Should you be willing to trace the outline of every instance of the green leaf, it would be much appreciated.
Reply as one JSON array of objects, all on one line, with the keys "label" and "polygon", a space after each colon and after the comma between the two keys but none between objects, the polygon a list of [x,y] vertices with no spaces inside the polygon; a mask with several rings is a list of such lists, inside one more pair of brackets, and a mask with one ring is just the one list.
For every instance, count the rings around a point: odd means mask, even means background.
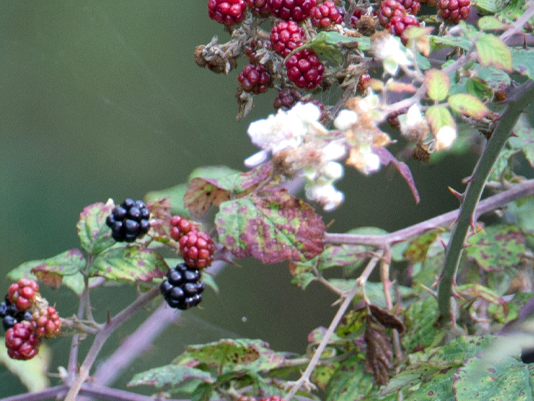
[{"label": "green leaf", "polygon": [[451,114],[447,108],[443,106],[431,106],[426,111],[425,115],[431,128],[433,133],[435,134],[442,128],[446,126],[456,128],[456,124]]},{"label": "green leaf", "polygon": [[514,129],[515,136],[509,138],[508,142],[513,150],[522,151],[525,157],[532,167],[534,167],[534,130],[526,120],[526,119],[521,118],[518,123]]},{"label": "green leaf", "polygon": [[482,34],[478,41],[476,43],[476,48],[478,52],[478,59],[481,64],[485,66],[489,66],[491,65],[499,69],[507,71],[512,71],[512,55],[509,49],[500,38],[491,34]]},{"label": "green leaf", "polygon": [[170,211],[172,215],[178,215],[188,218],[190,215],[189,210],[185,207],[183,199],[187,189],[188,184],[179,184],[179,185],[169,188],[158,191],[152,191],[147,193],[144,198],[144,202],[148,202],[164,198],[168,198],[170,203],[172,207]]},{"label": "green leaf", "polygon": [[133,282],[140,281],[145,282],[149,282],[156,278],[163,278],[169,269],[169,268],[163,257],[154,250],[136,246],[112,249],[96,257],[91,266],[89,272],[89,277],[104,277],[109,280]]},{"label": "green leaf", "polygon": [[448,100],[450,106],[452,110],[465,115],[472,117],[476,119],[480,119],[486,116],[490,111],[479,99],[472,95],[466,94],[457,94],[449,97]]},{"label": "green leaf", "polygon": [[514,295],[513,299],[507,302],[507,310],[506,310],[498,305],[489,305],[488,310],[489,314],[499,323],[506,324],[518,318],[520,311],[523,307],[530,299],[534,294],[532,293],[518,293]]},{"label": "green leaf", "polygon": [[[497,4],[495,17],[500,20],[509,24],[513,24],[517,19],[523,15],[527,8],[526,1],[524,0],[514,0],[504,1],[500,0]],[[532,18],[528,21],[531,25],[534,23],[534,19]],[[523,33],[529,33],[525,27],[523,27]]]},{"label": "green leaf", "polygon": [[425,72],[425,79],[424,84],[427,90],[428,96],[432,99],[436,101],[440,101],[444,100],[447,96],[450,84],[449,77],[442,70],[432,69]]},{"label": "green leaf", "polygon": [[438,366],[437,364],[433,364],[429,362],[419,362],[409,366],[393,377],[384,389],[378,394],[382,396],[395,393],[408,387],[408,389],[428,380],[442,369],[447,368],[447,366]]},{"label": "green leaf", "polygon": [[331,378],[339,367],[341,363],[337,362],[336,363],[326,364],[318,364],[313,371],[310,378],[313,383],[323,391],[325,391],[328,384]]},{"label": "green leaf", "polygon": [[373,375],[366,372],[365,365],[361,359],[355,356],[351,356],[343,362],[335,372],[329,382],[326,388],[326,401],[355,401],[364,400],[368,394],[373,390]]},{"label": "green leaf", "polygon": [[459,47],[465,50],[469,51],[473,46],[472,42],[468,39],[462,36],[457,36],[453,37],[447,36],[430,36],[431,43],[435,50],[444,47],[450,46],[455,47]]},{"label": "green leaf", "polygon": [[428,382],[422,383],[417,390],[404,399],[406,401],[448,401],[455,400],[451,384],[456,370],[451,368],[446,368],[434,374]]},{"label": "green leaf", "polygon": [[510,224],[505,225],[499,225],[487,227],[483,230],[472,236],[468,239],[468,243],[473,246],[466,247],[466,252],[468,257],[475,260],[480,267],[486,271],[501,271],[518,265],[522,256],[526,253],[525,241],[517,226]]},{"label": "green leaf", "polygon": [[497,69],[493,67],[487,67],[479,66],[477,69],[477,78],[481,80],[493,91],[504,91],[510,86],[511,82],[510,76],[505,72],[501,70]]},{"label": "green leaf", "polygon": [[273,351],[269,349],[269,345],[261,340],[239,339],[223,339],[215,342],[199,345],[192,345],[187,347],[185,352],[174,362],[178,364],[190,363],[192,361],[218,367],[225,372],[232,371],[245,370],[255,372],[265,372],[282,366],[286,358],[286,354]]},{"label": "green leaf", "polygon": [[252,191],[271,176],[271,164],[267,163],[245,173],[233,173],[229,175],[212,178],[197,177],[192,179],[190,184],[184,197],[184,206],[188,208],[192,215],[201,219],[211,206],[218,206],[222,203],[240,195],[244,195]]},{"label": "green leaf", "polygon": [[428,347],[443,336],[435,326],[439,315],[437,307],[437,302],[434,297],[428,297],[424,299],[416,301],[410,305],[404,314],[404,323],[406,327],[406,332],[401,343],[408,353],[413,353],[416,349],[420,350]]},{"label": "green leaf", "polygon": [[474,283],[472,284],[467,284],[459,286],[456,289],[459,294],[467,298],[474,298],[481,299],[493,304],[498,305],[504,305],[505,303],[504,299],[490,289],[480,284]]},{"label": "green leaf", "polygon": [[408,246],[404,252],[404,257],[409,261],[413,263],[420,262],[424,262],[429,248],[438,236],[439,230],[432,230],[427,232],[410,242]]},{"label": "green leaf", "polygon": [[488,86],[485,82],[477,77],[474,77],[467,80],[467,91],[471,94],[475,96],[482,101],[492,100],[493,96],[493,92]]},{"label": "green leaf", "polygon": [[533,396],[533,391],[530,381],[532,377],[532,372],[527,365],[511,357],[507,357],[502,361],[491,366],[486,366],[482,365],[480,357],[473,357],[466,363],[464,367],[458,369],[454,377],[453,386],[457,401],[485,400],[492,401],[502,400],[519,401],[531,401]]},{"label": "green leaf", "polygon": [[[415,56],[415,60],[419,68],[424,71],[427,70],[428,70],[432,67],[428,58],[419,53],[416,53]],[[415,29],[414,28],[413,25],[410,29],[411,30]]]},{"label": "green leaf", "polygon": [[[499,0],[473,0],[471,4],[475,6],[483,13],[485,12],[493,14],[497,11],[497,9],[502,7],[501,1]],[[499,7],[497,7],[497,3],[499,3]]]},{"label": "green leaf", "polygon": [[197,385],[203,382],[210,383],[214,383],[215,380],[210,373],[191,367],[172,364],[151,369],[147,371],[136,374],[127,385],[130,387],[144,385],[155,387],[159,389],[166,387],[173,387],[192,382]]},{"label": "green leaf", "polygon": [[345,44],[351,44],[358,43],[358,49],[364,51],[369,50],[371,46],[370,43],[370,38],[366,37],[355,37],[345,36],[336,31],[324,31],[319,33],[318,33],[314,39],[317,39],[318,42],[325,41],[323,42],[330,45]]},{"label": "green leaf", "polygon": [[252,256],[264,263],[277,263],[285,260],[296,261],[304,261],[319,255],[323,250],[323,239],[325,227],[321,217],[315,213],[312,207],[299,199],[290,195],[284,189],[273,193],[266,193],[265,197],[254,194],[249,198],[234,200],[222,203],[215,221],[220,242],[238,258],[242,258]]},{"label": "green leaf", "polygon": [[77,231],[81,244],[83,250],[89,254],[97,255],[108,248],[114,245],[116,242],[111,236],[111,230],[105,223],[107,216],[110,215],[114,206],[99,202],[85,207],[76,226]]},{"label": "green leaf", "polygon": [[513,70],[521,75],[525,76],[531,79],[534,79],[534,63],[532,62],[534,55],[534,50],[518,48],[512,48],[511,51],[513,62]]},{"label": "green leaf", "polygon": [[481,18],[480,18],[478,22],[479,29],[486,31],[503,30],[504,30],[508,29],[509,25],[504,23],[500,20],[499,19],[492,16],[486,16]]},{"label": "green leaf", "polygon": [[27,388],[29,392],[35,392],[49,388],[48,371],[51,359],[51,353],[49,348],[44,344],[40,344],[39,352],[37,356],[30,360],[16,360],[12,359],[8,356],[4,337],[0,337],[0,362],[13,374],[20,379],[21,383]]},{"label": "green leaf", "polygon": [[438,362],[449,362],[457,364],[463,364],[465,360],[478,354],[489,348],[495,338],[489,334],[485,336],[463,336],[453,339],[446,345],[438,349],[438,351],[433,355],[431,359]]},{"label": "green leaf", "polygon": [[193,391],[191,401],[209,401],[214,388],[214,386],[208,383],[202,383]]}]

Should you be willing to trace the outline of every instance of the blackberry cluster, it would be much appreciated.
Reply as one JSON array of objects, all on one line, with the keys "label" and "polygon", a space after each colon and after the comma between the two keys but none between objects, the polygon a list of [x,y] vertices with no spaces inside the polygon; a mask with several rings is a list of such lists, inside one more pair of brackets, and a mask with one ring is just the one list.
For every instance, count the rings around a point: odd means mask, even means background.
[{"label": "blackberry cluster", "polygon": [[39,350],[40,339],[32,329],[30,322],[20,322],[22,323],[17,323],[6,331],[5,339],[5,343],[9,357],[18,360],[29,360],[36,356]]},{"label": "blackberry cluster", "polygon": [[300,88],[304,88],[310,90],[314,89],[322,81],[324,72],[325,70],[324,65],[313,50],[309,49],[304,49],[297,52],[291,56],[284,62],[287,69],[287,73],[288,79],[292,81]]},{"label": "blackberry cluster", "polygon": [[170,308],[176,308],[181,310],[185,310],[197,305],[201,302],[204,289],[204,284],[201,280],[201,274],[199,270],[193,268],[189,268],[185,263],[179,264],[168,272],[166,278],[160,285],[160,290]]},{"label": "blackberry cluster", "polygon": [[238,77],[238,82],[242,85],[244,92],[251,92],[255,94],[263,93],[267,91],[271,81],[271,77],[269,73],[263,65],[259,64],[249,64],[244,67],[242,73]]},{"label": "blackberry cluster", "polygon": [[11,328],[16,324],[23,321],[29,321],[32,316],[31,312],[27,311],[19,311],[16,306],[9,301],[6,295],[6,300],[0,304],[0,318],[2,318],[2,324],[5,331]]},{"label": "blackberry cluster", "polygon": [[336,6],[334,2],[330,0],[318,5],[312,9],[311,14],[311,21],[313,26],[320,28],[327,28],[337,24],[341,24],[343,21],[345,12],[343,8]]},{"label": "blackberry cluster", "polygon": [[120,204],[122,205],[113,208],[112,213],[107,217],[106,222],[107,226],[111,228],[112,232],[112,237],[118,242],[133,242],[139,237],[141,237],[148,232],[150,225],[149,220],[150,212],[143,201],[134,201],[131,199],[127,199]]},{"label": "blackberry cluster", "polygon": [[209,18],[219,23],[226,25],[232,25],[241,21],[244,17],[246,9],[246,4],[244,0],[209,0],[207,5]]}]

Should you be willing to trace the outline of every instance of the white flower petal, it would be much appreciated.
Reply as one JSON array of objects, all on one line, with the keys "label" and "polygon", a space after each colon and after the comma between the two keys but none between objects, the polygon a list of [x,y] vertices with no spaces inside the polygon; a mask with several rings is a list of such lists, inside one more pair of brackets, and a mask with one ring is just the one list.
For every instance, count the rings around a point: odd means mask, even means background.
[{"label": "white flower petal", "polygon": [[343,109],[338,114],[334,122],[334,126],[338,129],[342,131],[347,130],[358,121],[358,117],[357,113],[351,110]]},{"label": "white flower petal", "polygon": [[452,127],[448,126],[444,126],[437,132],[436,137],[436,152],[450,147],[456,138],[457,136],[456,130]]},{"label": "white flower petal", "polygon": [[266,151],[262,150],[245,159],[244,164],[246,167],[251,168],[255,167],[263,163],[268,159],[269,155],[270,154]]}]

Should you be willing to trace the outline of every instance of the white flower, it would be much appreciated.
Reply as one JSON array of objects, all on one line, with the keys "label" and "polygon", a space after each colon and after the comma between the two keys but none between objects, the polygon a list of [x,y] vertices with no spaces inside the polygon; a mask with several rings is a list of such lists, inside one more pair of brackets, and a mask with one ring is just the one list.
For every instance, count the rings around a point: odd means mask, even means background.
[{"label": "white flower", "polygon": [[344,169],[342,165],[339,163],[333,161],[329,161],[321,170],[322,174],[323,174],[328,178],[331,180],[337,180],[343,177],[344,173]]},{"label": "white flower", "polygon": [[331,211],[338,207],[342,203],[344,199],[344,194],[336,189],[333,185],[330,184],[326,185],[314,185],[308,188],[306,192],[306,196],[311,200],[321,203],[325,211]]},{"label": "white flower", "polygon": [[365,174],[368,174],[377,171],[380,167],[380,158],[375,154],[371,152],[365,152],[367,153],[362,153],[362,157],[365,165],[364,170]]},{"label": "white flower", "polygon": [[329,161],[339,160],[346,156],[347,152],[344,139],[343,141],[337,140],[339,141],[333,141],[327,144],[322,150],[324,160]]},{"label": "white flower", "polygon": [[436,152],[450,147],[456,138],[457,134],[455,128],[448,126],[444,126],[437,132],[436,136]]},{"label": "white flower", "polygon": [[265,162],[269,156],[269,152],[262,150],[245,159],[244,164],[246,167],[251,168],[255,167]]},{"label": "white flower", "polygon": [[421,112],[418,104],[415,104],[410,107],[405,115],[399,115],[400,128],[402,135],[408,140],[417,144],[422,144],[425,140],[427,136],[430,129],[428,125],[426,120]]},{"label": "white flower", "polygon": [[261,119],[250,124],[247,132],[254,144],[266,151],[270,151],[275,154],[287,148],[297,148],[303,141],[303,137],[310,132],[326,132],[325,128],[318,122],[321,112],[317,106],[311,103],[303,104],[298,102],[293,108],[288,111],[284,111],[280,109],[276,115],[271,115],[266,119]]},{"label": "white flower", "polygon": [[407,67],[412,65],[413,54],[410,50],[401,45],[401,40],[383,31],[373,35],[371,38],[371,51],[378,59],[382,60],[384,69],[392,76],[396,75],[399,65]]},{"label": "white flower", "polygon": [[348,130],[350,128],[358,121],[358,117],[357,113],[351,110],[342,109],[338,114],[334,122],[334,126],[338,129],[342,131]]},{"label": "white flower", "polygon": [[404,119],[400,121],[402,126],[403,124],[408,128],[413,127],[420,123],[422,120],[423,122],[423,116],[421,112],[418,104],[413,104],[408,110]]}]

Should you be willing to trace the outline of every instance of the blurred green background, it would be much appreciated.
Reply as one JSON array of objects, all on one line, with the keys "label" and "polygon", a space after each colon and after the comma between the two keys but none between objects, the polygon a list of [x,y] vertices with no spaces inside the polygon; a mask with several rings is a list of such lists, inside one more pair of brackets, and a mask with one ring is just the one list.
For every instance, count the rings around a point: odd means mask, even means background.
[{"label": "blurred green background", "polygon": [[[239,124],[235,122],[237,71],[225,77],[197,67],[192,58],[195,46],[208,43],[215,34],[225,41],[229,38],[223,27],[208,18],[205,1],[194,0],[166,1],[53,1],[3,0],[0,7],[0,277],[24,261],[47,258],[79,245],[74,227],[83,206],[110,198],[121,201],[128,196],[139,200],[146,192],[163,189],[184,182],[194,168],[207,165],[224,165],[243,170],[243,160],[257,150],[245,134],[249,122],[271,114],[275,90],[255,98],[255,109]],[[264,266],[252,260],[243,260],[240,268],[228,267],[217,279],[220,295],[208,290],[201,308],[186,312],[184,319],[164,332],[152,348],[115,383],[122,388],[135,372],[168,363],[188,345],[237,336],[264,339],[276,350],[303,353],[307,344],[306,335],[317,326],[327,326],[336,309],[330,306],[335,297],[316,283],[304,292],[291,285],[287,265]],[[407,185],[391,166],[368,178],[350,169],[339,186],[346,194],[346,203],[338,210],[325,216],[326,223],[333,221],[330,232],[343,232],[355,227],[376,226],[392,231],[457,207],[456,199],[448,194],[447,185],[462,190],[461,178],[469,175],[476,158],[472,155],[463,158],[447,157],[441,165],[431,166],[409,161],[423,200],[416,206]],[[108,309],[114,314],[136,298],[133,287],[99,289],[93,297],[96,316],[103,318]],[[67,290],[52,291],[45,288],[44,293],[64,317],[75,313],[77,299]],[[149,315],[143,311],[117,331],[106,346],[97,364]],[[67,364],[70,337],[48,341],[53,353],[51,372]],[[0,398],[26,391],[16,378],[0,366]],[[152,390],[139,388],[134,390],[150,394]],[[2,288],[6,289],[10,283],[3,279]],[[328,94],[318,97],[328,102]],[[246,64],[242,58],[238,70]]]}]

